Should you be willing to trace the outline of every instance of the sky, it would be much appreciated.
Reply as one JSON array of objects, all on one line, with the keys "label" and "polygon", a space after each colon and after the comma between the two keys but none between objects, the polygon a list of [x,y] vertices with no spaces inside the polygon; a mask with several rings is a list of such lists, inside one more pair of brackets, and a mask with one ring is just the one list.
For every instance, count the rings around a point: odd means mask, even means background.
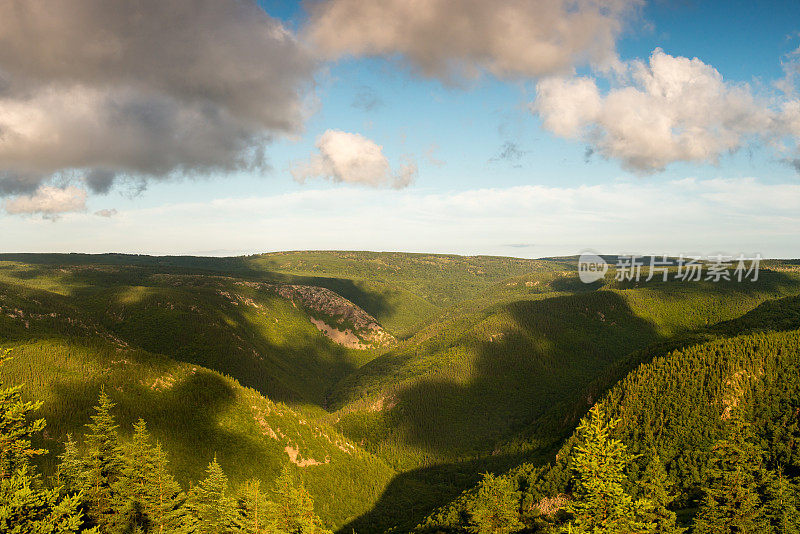
[{"label": "sky", "polygon": [[273,0],[170,0],[14,0],[0,4],[0,251],[232,255],[300,249],[379,250],[542,257],[592,250],[609,254],[760,254],[765,257],[800,257],[800,3],[794,1],[486,0],[314,0],[303,3]]}]

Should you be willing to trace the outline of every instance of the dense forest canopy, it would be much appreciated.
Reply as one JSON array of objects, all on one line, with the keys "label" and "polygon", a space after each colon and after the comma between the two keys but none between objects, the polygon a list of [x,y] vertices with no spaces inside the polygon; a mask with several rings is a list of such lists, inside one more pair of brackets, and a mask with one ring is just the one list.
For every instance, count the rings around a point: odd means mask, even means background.
[{"label": "dense forest canopy", "polygon": [[3,348],[1,529],[11,532],[355,532],[411,531],[496,532],[797,532],[800,460],[800,276],[796,262],[765,262],[757,282],[617,281],[612,272],[597,284],[580,283],[573,259],[526,260],[432,255],[318,252],[218,259],[51,255],[0,258],[0,344]]}]

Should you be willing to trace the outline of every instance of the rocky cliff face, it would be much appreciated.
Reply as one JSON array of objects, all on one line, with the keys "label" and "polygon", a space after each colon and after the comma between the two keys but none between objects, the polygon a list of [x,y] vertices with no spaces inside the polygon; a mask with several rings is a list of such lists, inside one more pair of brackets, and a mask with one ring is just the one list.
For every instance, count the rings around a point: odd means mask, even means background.
[{"label": "rocky cliff face", "polygon": [[391,346],[396,343],[396,339],[379,324],[376,319],[351,301],[328,289],[314,286],[296,285],[275,285],[274,290],[281,296],[292,301],[296,305],[301,305],[315,318],[311,320],[319,330],[336,342],[351,348],[362,349]]}]

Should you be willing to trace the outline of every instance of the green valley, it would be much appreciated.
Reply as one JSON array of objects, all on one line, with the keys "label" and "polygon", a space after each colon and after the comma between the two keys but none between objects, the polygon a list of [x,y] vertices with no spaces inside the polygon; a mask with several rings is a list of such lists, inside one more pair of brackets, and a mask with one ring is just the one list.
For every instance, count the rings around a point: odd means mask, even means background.
[{"label": "green valley", "polygon": [[625,471],[625,490],[635,497],[654,450],[676,495],[668,507],[688,527],[701,506],[715,443],[723,437],[730,410],[747,420],[770,474],[780,469],[791,481],[798,473],[792,417],[796,419],[800,270],[793,261],[766,261],[757,282],[620,282],[610,273],[599,284],[581,284],[572,259],[527,259],[368,252],[287,252],[235,258],[0,254],[0,345],[12,358],[0,365],[3,386],[23,385],[22,398],[43,402],[36,414],[48,423],[33,443],[51,451],[34,459],[46,480],[60,481],[60,456],[70,435],[79,451],[92,450],[87,426],[101,395],[108,396],[121,443],[138,443],[133,425],[140,419],[163,448],[176,481],[189,494],[218,464],[234,491],[245,492],[255,478],[267,497],[280,503],[280,481],[289,475],[310,498],[321,526],[343,532],[473,529],[486,492],[505,491],[516,531],[557,531],[569,517],[569,496],[581,495],[572,476],[575,442],[589,438],[587,427],[576,428],[593,405],[609,421],[620,420],[610,431],[633,455]]}]

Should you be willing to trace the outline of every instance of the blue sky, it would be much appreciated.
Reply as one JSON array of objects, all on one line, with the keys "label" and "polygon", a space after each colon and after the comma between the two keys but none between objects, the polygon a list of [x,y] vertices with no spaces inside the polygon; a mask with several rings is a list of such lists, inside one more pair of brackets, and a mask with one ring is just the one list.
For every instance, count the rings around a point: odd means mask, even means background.
[{"label": "blue sky", "polygon": [[[797,140],[793,132],[766,135],[756,127],[736,131],[735,149],[715,147],[719,158],[670,156],[667,164],[641,170],[641,147],[620,149],[615,141],[627,143],[607,120],[586,114],[584,133],[568,138],[542,123],[547,114],[532,110],[543,75],[502,76],[488,73],[453,84],[441,76],[421,75],[400,51],[390,57],[364,54],[317,61],[302,98],[307,110],[295,134],[274,133],[263,146],[270,167],[234,171],[202,170],[187,177],[176,171],[167,179],[149,179],[144,190],[136,192],[134,171],[104,194],[90,189],[83,204],[63,212],[8,207],[34,205],[37,192],[17,192],[7,197],[0,248],[5,251],[55,251],[238,254],[287,249],[348,249],[401,250],[538,257],[593,249],[608,253],[760,253],[767,256],[800,256],[800,173],[786,162],[796,157]],[[646,62],[658,47],[668,58],[696,58],[721,75],[726,88],[746,87],[747,93],[776,114],[795,97],[774,87],[797,58],[793,53],[800,48],[800,2],[647,2],[626,19],[614,45],[621,65]],[[326,179],[309,175],[303,184],[293,179],[292,170],[304,162],[320,164],[320,138],[330,130],[357,135],[379,147],[392,174],[406,162],[415,164],[414,182],[400,189],[376,187],[369,177]],[[299,3],[264,0],[259,5],[301,39],[311,21]],[[636,82],[617,80],[592,62],[574,65],[562,78],[593,80],[603,97]],[[63,172],[47,179],[64,188]],[[81,189],[81,168],[70,185]],[[711,124],[708,131],[721,136],[719,124]],[[13,203],[24,197],[34,204]],[[555,98],[551,106],[567,105]],[[693,127],[683,122],[676,129]],[[36,182],[40,189],[51,182]]]}]

